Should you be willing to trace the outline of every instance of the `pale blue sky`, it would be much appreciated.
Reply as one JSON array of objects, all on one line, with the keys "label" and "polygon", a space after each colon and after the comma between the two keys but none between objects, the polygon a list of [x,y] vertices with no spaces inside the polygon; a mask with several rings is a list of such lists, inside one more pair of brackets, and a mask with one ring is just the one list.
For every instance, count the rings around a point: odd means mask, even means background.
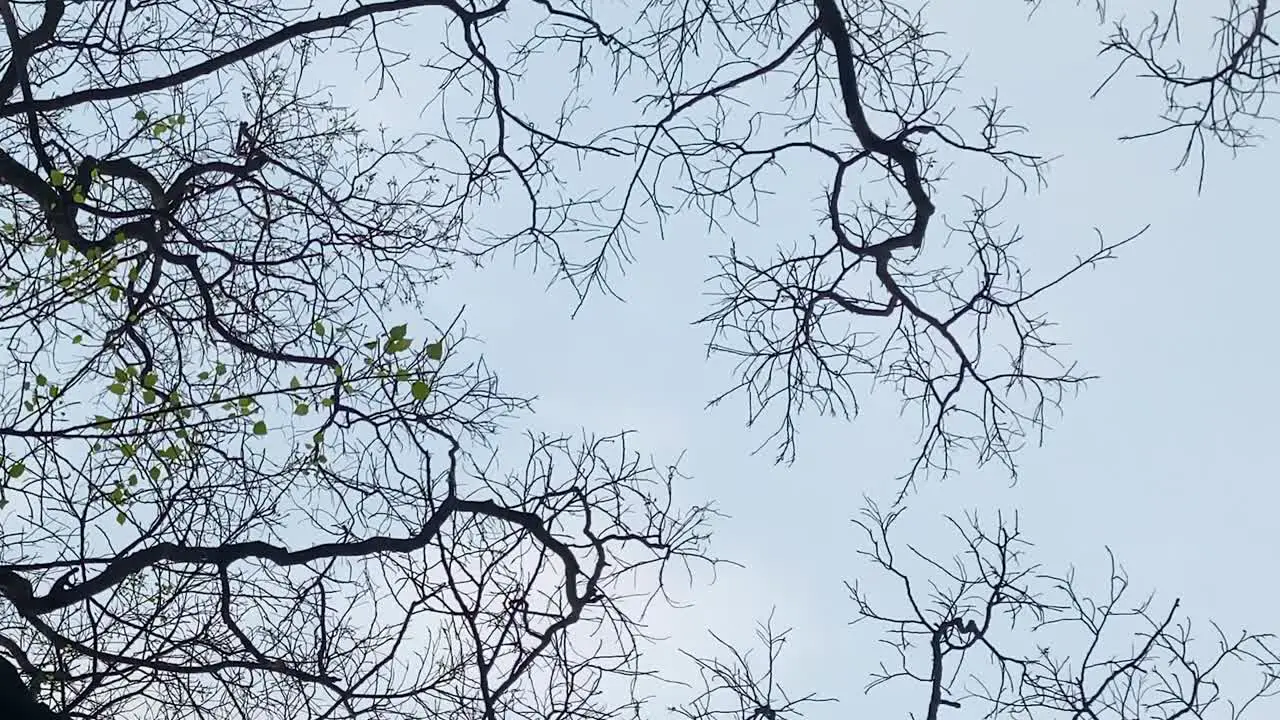
[{"label": "pale blue sky", "polygon": [[[1170,173],[1180,148],[1168,140],[1119,145],[1116,135],[1149,127],[1162,107],[1159,87],[1124,77],[1094,102],[1088,96],[1111,66],[1095,56],[1101,32],[1088,8],[1048,4],[1028,23],[1019,2],[987,3],[980,14],[967,3],[939,3],[927,12],[932,28],[949,33],[943,43],[970,55],[958,88],[978,94],[995,89],[1030,132],[1025,142],[1032,150],[1063,156],[1050,168],[1046,192],[1009,198],[1005,217],[1024,232],[1023,265],[1047,275],[1092,246],[1094,226],[1116,240],[1151,222],[1152,230],[1113,262],[1074,279],[1040,304],[1058,322],[1070,356],[1103,377],[1069,404],[1042,447],[1022,454],[1022,483],[1011,489],[1001,472],[966,470],[946,485],[929,485],[915,498],[901,537],[946,555],[956,549],[939,512],[1017,508],[1040,561],[1052,569],[1075,563],[1100,591],[1108,545],[1126,565],[1139,589],[1184,599],[1186,613],[1236,629],[1280,630],[1273,613],[1280,584],[1274,577],[1275,509],[1280,493],[1266,477],[1280,386],[1271,368],[1278,351],[1270,299],[1280,258],[1269,224],[1277,146],[1267,144],[1232,160],[1218,150],[1211,158],[1205,192],[1197,196],[1195,172]],[[791,685],[841,697],[842,705],[817,708],[815,717],[899,717],[924,706],[918,690],[904,709],[887,694],[864,699],[865,671],[884,656],[864,633],[845,626],[854,614],[842,584],[860,571],[851,554],[858,537],[848,523],[866,493],[884,497],[910,457],[914,427],[890,392],[876,392],[856,422],[804,417],[797,463],[775,467],[769,453],[750,454],[765,435],[743,428],[744,407],[731,402],[708,412],[703,404],[729,382],[724,359],[704,360],[705,329],[689,325],[708,308],[703,281],[714,269],[707,255],[727,248],[696,216],[674,220],[664,241],[645,235],[634,244],[638,262],[614,283],[625,303],[598,296],[573,320],[573,297],[503,262],[460,275],[427,294],[434,307],[466,303],[470,327],[509,389],[540,396],[532,426],[555,431],[636,429],[640,446],[662,458],[685,452],[689,481],[678,490],[687,503],[714,499],[731,518],[721,523],[713,546],[717,554],[746,564],[683,593],[693,608],[654,613],[654,631],[697,649],[709,628],[743,641],[774,606],[779,624],[796,627],[781,676]],[[782,193],[758,229],[737,238],[740,245],[768,247],[818,219],[804,208],[790,215]],[[406,98],[384,97],[365,108],[398,129],[412,128],[422,101],[405,69]],[[977,193],[993,174],[979,163],[953,168],[950,187]],[[339,98],[364,104],[368,92],[340,84]],[[592,112],[631,108],[621,100],[602,98]]]}]

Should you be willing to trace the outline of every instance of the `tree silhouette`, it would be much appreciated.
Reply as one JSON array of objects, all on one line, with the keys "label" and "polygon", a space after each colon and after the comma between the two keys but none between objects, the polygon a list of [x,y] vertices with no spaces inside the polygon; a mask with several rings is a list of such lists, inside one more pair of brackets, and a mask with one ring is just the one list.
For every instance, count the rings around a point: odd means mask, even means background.
[{"label": "tree silhouette", "polygon": [[[866,687],[867,693],[893,686],[919,689],[902,714],[925,719],[980,717],[1016,720],[1075,718],[1167,720],[1190,717],[1271,718],[1280,692],[1280,651],[1271,633],[1229,632],[1210,622],[1206,631],[1181,612],[1180,603],[1137,594],[1113,555],[1101,576],[1102,593],[1088,592],[1089,580],[1071,572],[1052,572],[1030,561],[1032,548],[1013,515],[945,517],[958,540],[956,553],[938,556],[897,540],[893,529],[905,510],[885,511],[869,503],[854,522],[861,536],[857,554],[866,567],[862,581],[847,583],[856,626],[868,628],[890,659],[881,662]],[[766,653],[763,662],[721,640],[725,658],[693,658],[701,671],[702,691],[678,713],[687,720],[770,717],[798,719],[825,696],[789,694],[779,686],[777,670],[787,633],[766,624],[757,636]],[[847,698],[855,715],[864,714],[854,698]]]},{"label": "tree silhouette", "polygon": [[[1207,151],[1215,144],[1233,152],[1254,146],[1263,138],[1259,126],[1271,121],[1265,105],[1280,76],[1280,54],[1269,30],[1275,11],[1266,0],[1223,0],[1211,3],[1171,3],[1136,22],[1124,16],[1113,23],[1113,30],[1103,43],[1103,54],[1116,59],[1117,68],[1103,81],[1103,86],[1127,71],[1162,85],[1166,105],[1157,123],[1123,134],[1121,140],[1138,140],[1167,135],[1183,138],[1183,148],[1176,167],[1196,163],[1201,187],[1205,179]],[[1201,29],[1212,28],[1211,58],[1200,58]],[[1097,0],[1100,17],[1107,21],[1108,4]],[[1033,6],[1040,6],[1040,0],[1029,0]]]},{"label": "tree silhouette", "polygon": [[[705,541],[712,508],[674,503],[675,466],[643,460],[625,433],[572,439],[530,431],[524,449],[497,435],[529,409],[528,399],[501,388],[458,317],[443,318],[427,291],[461,261],[484,263],[505,252],[539,260],[584,302],[609,286],[642,226],[651,232],[676,212],[702,212],[714,228],[749,226],[771,185],[798,159],[819,163],[813,207],[793,209],[795,236],[759,244],[721,232],[714,302],[702,317],[714,351],[740,359],[736,375],[710,400],[740,399],[785,461],[796,451],[795,417],[808,410],[852,417],[869,385],[891,386],[920,417],[921,440],[898,485],[900,500],[921,478],[952,473],[961,461],[997,461],[1016,473],[1018,450],[1088,376],[1059,355],[1040,302],[1056,287],[1133,239],[1099,240],[1032,286],[1016,256],[1022,237],[999,226],[1000,193],[968,192],[960,215],[941,212],[947,166],[973,162],[997,168],[1009,188],[1040,182],[1046,158],[1016,144],[1021,129],[994,98],[956,97],[956,65],[934,46],[921,14],[881,1],[646,3],[594,8],[573,0],[387,0],[357,4],[263,0],[0,2],[7,41],[0,78],[0,337],[0,648],[41,684],[40,697],[69,717],[228,718],[291,717],[611,718],[641,703],[627,685],[641,670],[642,612],[674,566],[709,559]],[[398,136],[327,96],[331,71],[370,66],[372,86],[411,85],[427,104],[419,131]],[[954,613],[905,621],[914,631],[960,645],[987,631]],[[1257,74],[1253,51],[1229,51],[1229,65],[1194,86],[1211,93]],[[792,708],[763,694],[740,713],[770,719]],[[715,694],[738,665],[699,660]],[[1269,48],[1259,2],[1252,41],[1226,48]],[[1235,138],[1211,111],[1197,128]]]},{"label": "tree silhouette", "polygon": [[5,708],[6,716],[15,720],[53,720],[59,716],[51,711],[47,706],[37,700],[28,686],[22,682],[20,674],[7,659],[0,657],[0,706]]}]

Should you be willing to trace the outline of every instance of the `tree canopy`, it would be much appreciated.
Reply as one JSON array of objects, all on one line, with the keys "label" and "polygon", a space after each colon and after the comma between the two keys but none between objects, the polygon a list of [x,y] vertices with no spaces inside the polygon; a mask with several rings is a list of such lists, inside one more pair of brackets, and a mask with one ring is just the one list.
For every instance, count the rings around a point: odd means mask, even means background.
[{"label": "tree canopy", "polygon": [[[994,460],[1016,475],[1018,452],[1090,375],[1062,356],[1047,309],[1052,291],[1136,238],[1099,236],[1070,266],[1040,269],[1033,285],[1019,261],[1021,237],[998,223],[1002,193],[947,185],[950,165],[988,163],[1016,190],[1041,184],[1048,159],[1022,146],[1014,109],[952,90],[960,65],[936,47],[926,10],[879,0],[599,3],[564,0],[388,0],[362,3],[200,0],[0,1],[7,41],[0,78],[0,338],[0,534],[0,647],[45,703],[67,717],[174,718],[358,717],[613,718],[642,704],[629,684],[642,669],[643,607],[662,596],[667,573],[715,560],[708,543],[714,506],[677,504],[678,463],[650,459],[628,432],[566,438],[530,430],[517,450],[507,429],[532,417],[529,398],[500,384],[458,317],[441,317],[429,290],[457,266],[513,254],[533,259],[583,304],[612,291],[610,281],[675,213],[702,213],[712,229],[713,299],[700,315],[713,351],[737,359],[737,370],[707,400],[737,402],[780,462],[803,450],[794,420],[806,411],[853,418],[869,387],[891,388],[920,419],[921,440],[893,487],[900,503],[922,482]],[[932,673],[914,678],[928,686],[928,720],[956,706],[945,679],[964,653],[984,654],[1007,684],[976,700],[1010,716],[1194,717],[1218,699],[1198,691],[1227,660],[1261,668],[1269,692],[1279,660],[1263,635],[1223,641],[1217,660],[1192,661],[1174,613],[1127,603],[1119,570],[1106,598],[1086,600],[1067,577],[1048,580],[1021,564],[1021,534],[1012,524],[956,521],[971,568],[932,600],[920,598],[888,548],[897,507],[864,516],[868,557],[904,586],[903,612],[881,610],[854,592],[858,616],[885,625],[904,653],[925,652]],[[1179,59],[1177,4],[1147,24],[1117,23],[1103,51],[1168,90],[1156,129],[1128,134],[1182,133],[1188,162],[1212,142],[1239,150],[1256,140],[1276,71],[1266,0],[1231,2],[1208,69],[1193,72]],[[1101,638],[1107,617],[1133,622],[1144,642],[1103,662],[1103,680],[1037,651],[1007,650],[992,637],[1030,618]],[[707,686],[681,713],[773,719],[803,700],[774,698],[742,652],[694,660]],[[717,222],[752,218],[759,199],[799,159],[823,168],[821,198],[796,212],[800,235],[784,239],[723,237]],[[407,87],[424,99],[419,130],[399,136],[329,97],[331,84],[366,81],[378,92]],[[1153,696],[1125,694],[1142,677],[1165,679]],[[760,635],[771,659],[781,637],[769,627]]]}]

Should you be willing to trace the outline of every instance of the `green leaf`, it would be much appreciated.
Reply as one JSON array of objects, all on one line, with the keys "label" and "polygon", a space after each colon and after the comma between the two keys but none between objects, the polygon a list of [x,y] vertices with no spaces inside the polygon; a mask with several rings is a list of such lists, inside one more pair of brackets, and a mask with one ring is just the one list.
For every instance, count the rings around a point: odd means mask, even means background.
[{"label": "green leaf", "polygon": [[78,345],[83,342],[83,335],[77,334],[72,339],[72,343]]},{"label": "green leaf", "polygon": [[150,468],[149,474],[152,480],[156,480],[160,479],[162,473],[162,469],[159,465],[155,465]]},{"label": "green leaf", "polygon": [[158,380],[157,376],[153,373],[150,372],[143,375],[142,382],[143,387],[148,388],[153,388]]},{"label": "green leaf", "polygon": [[47,385],[48,381],[46,376],[42,374],[38,374],[36,377],[36,382],[37,386],[43,386]]},{"label": "green leaf", "polygon": [[116,517],[116,522],[120,525],[124,525],[127,521],[127,517],[124,512],[119,512]]},{"label": "green leaf", "polygon": [[53,170],[50,174],[50,181],[52,185],[60,187],[62,186],[65,180],[65,174],[59,170]]},{"label": "green leaf", "polygon": [[144,110],[138,110],[133,116],[136,121],[141,122],[146,122],[149,118],[149,114]]},{"label": "green leaf", "polygon": [[143,399],[144,403],[154,403],[156,399],[156,393],[150,389],[146,389],[143,393]]},{"label": "green leaf", "polygon": [[391,328],[388,335],[391,340],[403,340],[407,334],[407,324],[400,324]]},{"label": "green leaf", "polygon": [[316,320],[313,326],[314,331],[317,336],[324,337],[326,333],[326,329],[324,324],[322,321]]},{"label": "green leaf", "polygon": [[20,461],[9,467],[7,472],[8,476],[13,479],[16,479],[22,476],[26,472],[25,464]]},{"label": "green leaf", "polygon": [[431,389],[430,385],[427,382],[419,380],[414,382],[411,387],[412,395],[415,400],[422,401],[426,400],[430,393]]},{"label": "green leaf", "polygon": [[301,384],[300,380],[295,376],[291,378],[290,384],[290,388],[295,389],[300,388]]},{"label": "green leaf", "polygon": [[387,341],[385,351],[390,354],[398,353],[408,349],[411,344],[411,340],[402,338],[398,339],[392,339]]},{"label": "green leaf", "polygon": [[108,386],[108,390],[112,393],[118,395],[122,395],[126,392],[126,387],[120,383],[113,383]]},{"label": "green leaf", "polygon": [[81,189],[77,188],[73,193],[72,198],[75,203],[79,204],[83,204],[86,200],[86,195]]},{"label": "green leaf", "polygon": [[294,414],[298,416],[306,416],[309,412],[309,405],[306,403],[298,403],[295,408]]},{"label": "green leaf", "polygon": [[254,424],[253,429],[254,434],[260,436],[265,436],[268,431],[265,421],[259,420]]},{"label": "green leaf", "polygon": [[434,361],[438,361],[442,358],[443,352],[443,347],[442,342],[438,342],[429,343],[425,348],[425,352],[428,358]]}]

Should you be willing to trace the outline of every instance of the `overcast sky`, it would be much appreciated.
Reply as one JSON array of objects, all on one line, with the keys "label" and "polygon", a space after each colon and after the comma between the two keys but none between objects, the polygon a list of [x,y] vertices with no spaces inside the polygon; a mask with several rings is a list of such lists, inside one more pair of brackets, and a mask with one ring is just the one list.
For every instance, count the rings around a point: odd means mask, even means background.
[{"label": "overcast sky", "polygon": [[[1040,561],[1051,569],[1077,564],[1090,590],[1102,590],[1108,545],[1126,565],[1139,589],[1183,599],[1188,615],[1220,622],[1229,633],[1242,628],[1278,631],[1274,566],[1277,490],[1267,471],[1280,402],[1272,305],[1280,256],[1270,226],[1278,152],[1268,144],[1232,160],[1220,152],[1211,157],[1205,191],[1197,196],[1195,172],[1171,173],[1179,148],[1172,142],[1116,143],[1117,134],[1150,128],[1162,106],[1158,86],[1123,79],[1094,102],[1088,96],[1111,66],[1095,56],[1101,31],[1086,8],[1050,4],[1028,23],[1017,2],[1000,3],[939,3],[928,12],[931,28],[949,33],[941,42],[970,55],[959,88],[976,96],[995,89],[1030,131],[1024,146],[1061,158],[1050,168],[1047,191],[1008,199],[1004,217],[1023,229],[1022,265],[1047,275],[1094,246],[1094,226],[1116,240],[1150,222],[1152,230],[1114,261],[1065,285],[1039,305],[1059,323],[1067,354],[1103,378],[1069,403],[1043,447],[1023,453],[1021,483],[1012,489],[1000,471],[966,471],[946,485],[929,485],[914,499],[901,537],[945,555],[957,550],[940,512],[1017,508]],[[540,396],[532,426],[562,431],[635,429],[640,445],[662,459],[686,451],[684,501],[714,500],[731,517],[719,526],[714,551],[745,564],[683,593],[693,608],[655,613],[654,631],[696,648],[709,628],[743,641],[775,606],[778,624],[796,627],[781,676],[792,686],[840,696],[842,704],[817,709],[812,717],[893,717],[924,708],[919,690],[905,709],[888,695],[863,697],[866,669],[885,657],[864,632],[845,625],[854,615],[841,584],[861,571],[851,552],[858,536],[848,522],[866,494],[884,497],[910,457],[915,426],[899,416],[892,392],[877,392],[855,423],[809,416],[802,421],[798,462],[775,467],[769,454],[751,455],[764,436],[743,427],[744,407],[731,402],[708,412],[703,404],[730,381],[728,363],[704,358],[706,330],[689,324],[708,308],[703,280],[714,271],[708,255],[726,250],[725,239],[709,233],[697,217],[675,220],[664,241],[650,236],[636,242],[637,263],[615,284],[625,303],[597,296],[575,320],[569,294],[545,290],[545,279],[499,262],[430,290],[442,305],[466,302],[470,324],[508,389]],[[790,214],[776,211],[739,244],[767,247],[795,232],[816,232],[818,217],[805,208]],[[424,94],[407,93],[403,99],[385,96],[369,107],[397,130],[414,127]],[[977,193],[992,175],[983,163],[954,167],[951,186]],[[354,103],[368,98],[358,87],[343,87],[339,96]],[[938,198],[943,210],[957,206],[955,195]]]}]

